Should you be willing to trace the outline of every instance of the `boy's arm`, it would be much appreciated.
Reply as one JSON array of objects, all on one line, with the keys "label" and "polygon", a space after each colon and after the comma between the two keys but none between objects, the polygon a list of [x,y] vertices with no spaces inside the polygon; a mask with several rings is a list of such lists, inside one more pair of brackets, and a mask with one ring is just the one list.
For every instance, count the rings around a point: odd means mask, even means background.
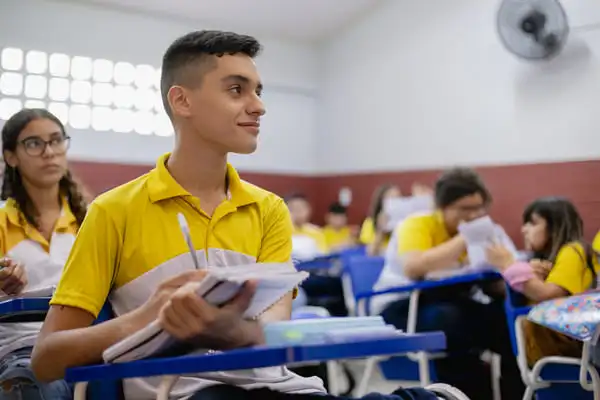
[{"label": "boy's arm", "polygon": [[88,311],[77,307],[61,305],[52,305],[46,318],[42,329],[36,343],[32,357],[32,369],[37,379],[44,382],[48,382],[63,378],[67,368],[88,365],[102,362],[102,353],[111,346],[136,332],[152,322],[158,317],[159,311],[175,291],[187,283],[202,280],[205,272],[195,270],[182,273],[162,283],[152,297],[141,307],[128,313],[97,325],[91,326],[96,317]]},{"label": "boy's arm", "polygon": [[102,352],[115,343],[134,333],[152,321],[156,316],[138,309],[133,312],[103,323],[94,326],[90,326],[96,318],[87,311],[75,307],[52,305],[45,320],[42,330],[37,340],[32,357],[32,369],[37,379],[44,382],[48,382],[63,378],[67,368],[92,364],[102,362]]},{"label": "boy's arm", "polygon": [[[265,217],[263,238],[260,252],[257,262],[268,262],[283,263],[291,261],[292,245],[292,236],[293,228],[288,208],[280,198],[272,207],[269,213]],[[291,313],[293,296],[290,292],[261,315],[260,320],[263,323],[286,320],[291,319]]]},{"label": "boy's arm", "polygon": [[91,326],[106,301],[116,275],[115,270],[119,257],[123,240],[121,231],[117,226],[123,226],[124,222],[116,222],[120,214],[119,209],[108,211],[93,203],[81,227],[62,275],[32,355],[32,368],[37,378],[42,381],[51,381],[62,378],[67,368],[102,362],[102,354],[107,348],[139,330],[157,318],[159,311],[174,291],[188,282],[201,280],[204,276],[204,271],[187,271],[161,283],[156,291],[142,307],[106,322]]},{"label": "boy's arm", "polygon": [[432,233],[427,225],[420,219],[413,217],[409,217],[400,224],[397,234],[398,256],[402,258],[404,271],[405,275],[411,279],[416,280],[424,278],[429,273],[435,271],[449,268],[456,264],[460,257],[466,249],[466,244],[464,239],[459,235],[440,245],[434,246],[432,239]]}]

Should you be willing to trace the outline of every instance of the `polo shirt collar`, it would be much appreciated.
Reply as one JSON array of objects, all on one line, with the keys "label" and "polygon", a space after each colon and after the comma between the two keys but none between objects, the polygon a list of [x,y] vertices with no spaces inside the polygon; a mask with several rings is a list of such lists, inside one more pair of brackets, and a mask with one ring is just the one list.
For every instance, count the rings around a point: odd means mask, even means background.
[{"label": "polo shirt collar", "polygon": [[[3,206],[11,224],[18,226],[26,230],[26,229],[31,228],[30,224],[27,222],[17,203],[13,198],[9,198]],[[68,231],[72,224],[76,223],[77,221],[75,216],[70,208],[68,200],[66,196],[62,196],[61,215],[57,221],[54,230],[58,232]]]},{"label": "polo shirt collar", "polygon": [[[153,203],[172,198],[192,196],[191,194],[180,185],[173,177],[166,167],[166,163],[171,153],[166,153],[158,159],[156,166],[149,174],[148,183],[148,190],[150,199]],[[245,183],[240,179],[239,175],[233,166],[228,163],[227,166],[226,178],[228,185],[228,189],[227,198],[234,206],[238,207],[256,202],[257,200],[254,196],[245,189]]]}]

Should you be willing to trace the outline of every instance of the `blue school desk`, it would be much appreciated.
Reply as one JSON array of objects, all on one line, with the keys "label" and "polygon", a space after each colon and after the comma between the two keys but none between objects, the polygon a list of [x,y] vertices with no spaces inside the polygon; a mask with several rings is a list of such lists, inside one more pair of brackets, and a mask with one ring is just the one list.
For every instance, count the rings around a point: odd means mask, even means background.
[{"label": "blue school desk", "polygon": [[0,323],[17,322],[43,321],[49,309],[49,297],[34,297],[30,298],[17,298],[0,301]]},{"label": "blue school desk", "polygon": [[124,363],[107,364],[67,369],[65,378],[68,382],[76,384],[75,400],[84,399],[87,383],[97,381],[115,382],[127,378],[157,376],[164,376],[157,399],[166,399],[173,383],[178,375],[270,367],[299,363],[400,354],[417,351],[439,351],[445,348],[445,336],[441,331],[421,334],[406,335],[385,339],[365,339],[323,344],[300,345],[279,347],[259,347],[234,350],[211,354],[182,356],[178,357],[142,360]]}]

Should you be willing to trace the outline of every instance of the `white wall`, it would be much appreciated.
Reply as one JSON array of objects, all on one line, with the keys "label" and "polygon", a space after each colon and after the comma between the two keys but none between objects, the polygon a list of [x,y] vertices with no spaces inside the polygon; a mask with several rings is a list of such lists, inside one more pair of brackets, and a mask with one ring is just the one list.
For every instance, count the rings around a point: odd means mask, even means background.
[{"label": "white wall", "polygon": [[[54,2],[38,0],[0,0],[0,47],[16,47],[100,58],[159,66],[162,54],[172,40],[188,31],[211,27],[178,20],[162,19],[68,2]],[[260,149],[253,157],[242,156],[233,158],[235,164],[243,170],[252,171],[310,173],[315,171],[316,160],[314,152],[316,135],[315,116],[316,112],[315,95],[317,84],[317,61],[315,49],[305,45],[259,37],[266,49],[257,61],[265,82],[265,98],[268,112],[263,125]],[[73,138],[71,157],[76,159],[134,163],[153,163],[157,156],[170,149],[172,139],[154,136],[143,136],[133,133],[124,134],[111,132],[71,131]]]},{"label": "white wall", "polygon": [[[349,30],[321,48],[322,64],[319,124],[319,171],[325,173],[394,170],[441,167],[458,164],[501,164],[598,158],[600,150],[600,30],[578,31],[574,27],[564,53],[550,63],[530,63],[517,60],[503,48],[496,34],[495,14],[499,1],[482,0],[388,0],[387,4]],[[572,27],[600,22],[600,3],[595,0],[564,0]]]}]

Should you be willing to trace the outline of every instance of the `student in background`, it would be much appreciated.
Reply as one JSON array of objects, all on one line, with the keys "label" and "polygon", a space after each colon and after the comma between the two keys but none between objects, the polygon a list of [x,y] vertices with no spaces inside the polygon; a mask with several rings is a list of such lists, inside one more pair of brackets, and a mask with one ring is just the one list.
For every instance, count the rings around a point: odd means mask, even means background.
[{"label": "student in background", "polygon": [[347,211],[346,207],[337,202],[330,205],[326,218],[326,225],[323,229],[328,249],[332,252],[340,251],[355,245],[356,241],[351,228],[348,224]]},{"label": "student in background", "polygon": [[325,235],[320,227],[310,223],[312,215],[312,208],[308,200],[304,194],[300,193],[295,193],[285,198],[291,216],[293,227],[293,245],[292,254],[293,258],[301,261],[311,259],[320,255],[323,255],[329,252]]},{"label": "student in background", "polygon": [[[309,260],[329,252],[325,236],[321,228],[310,223],[311,213],[311,206],[304,194],[296,193],[285,198],[288,206],[294,227],[292,239],[292,257],[297,261]],[[301,289],[306,293],[308,305],[325,307],[333,316],[343,316],[347,315],[343,294],[341,279],[335,276],[316,274],[311,274],[309,278],[303,282]]]},{"label": "student in background", "polygon": [[[7,202],[0,211],[0,252],[8,257],[3,260],[0,272],[0,290],[9,295],[17,295],[25,290],[33,290],[56,286],[79,227],[83,221],[87,208],[83,193],[72,178],[67,166],[66,154],[70,140],[61,121],[44,109],[23,109],[6,122],[2,130],[2,143],[5,166],[1,198]],[[62,379],[45,385],[37,381],[28,367],[33,347],[42,323],[11,323],[0,325],[0,400],[17,399],[72,399],[72,390]]]},{"label": "student in background", "polygon": [[390,238],[391,233],[386,225],[387,221],[387,217],[383,211],[383,207],[385,200],[392,198],[401,197],[401,190],[396,186],[392,184],[384,184],[377,188],[373,195],[370,207],[369,216],[363,223],[360,231],[360,235],[359,239],[361,243],[367,246],[367,254],[372,255],[380,255],[386,248]]},{"label": "student in background", "polygon": [[[420,296],[417,326],[417,331],[444,331],[447,339],[447,356],[434,361],[437,375],[440,381],[453,385],[464,391],[473,400],[487,400],[492,399],[490,369],[480,359],[481,351],[490,350],[502,356],[502,399],[509,400],[522,398],[524,388],[511,348],[501,296],[497,296],[488,304],[482,304],[472,295],[477,292],[478,285],[465,285],[426,291]],[[457,267],[466,261],[466,240],[457,232],[460,221],[470,221],[486,215],[492,197],[475,171],[458,168],[445,172],[436,182],[434,195],[436,210],[430,213],[414,215],[401,222],[394,232],[394,242],[389,245],[384,269],[375,287],[378,291],[424,279],[429,273]],[[387,304],[378,304],[385,320],[400,329],[406,329],[410,298],[394,296],[383,299]]]},{"label": "student in background", "polygon": [[[527,207],[523,214],[523,226],[522,230],[528,250],[532,252],[532,259],[528,262],[517,262],[509,250],[500,245],[490,246],[487,250],[487,261],[501,271],[513,289],[523,294],[531,304],[562,297],[579,294],[587,290],[596,288],[599,268],[597,254],[583,238],[583,222],[578,212],[571,202],[563,198],[549,197],[536,200]],[[582,343],[530,321],[525,321],[524,329],[528,364],[532,367],[541,357],[554,356],[581,357]]]}]

